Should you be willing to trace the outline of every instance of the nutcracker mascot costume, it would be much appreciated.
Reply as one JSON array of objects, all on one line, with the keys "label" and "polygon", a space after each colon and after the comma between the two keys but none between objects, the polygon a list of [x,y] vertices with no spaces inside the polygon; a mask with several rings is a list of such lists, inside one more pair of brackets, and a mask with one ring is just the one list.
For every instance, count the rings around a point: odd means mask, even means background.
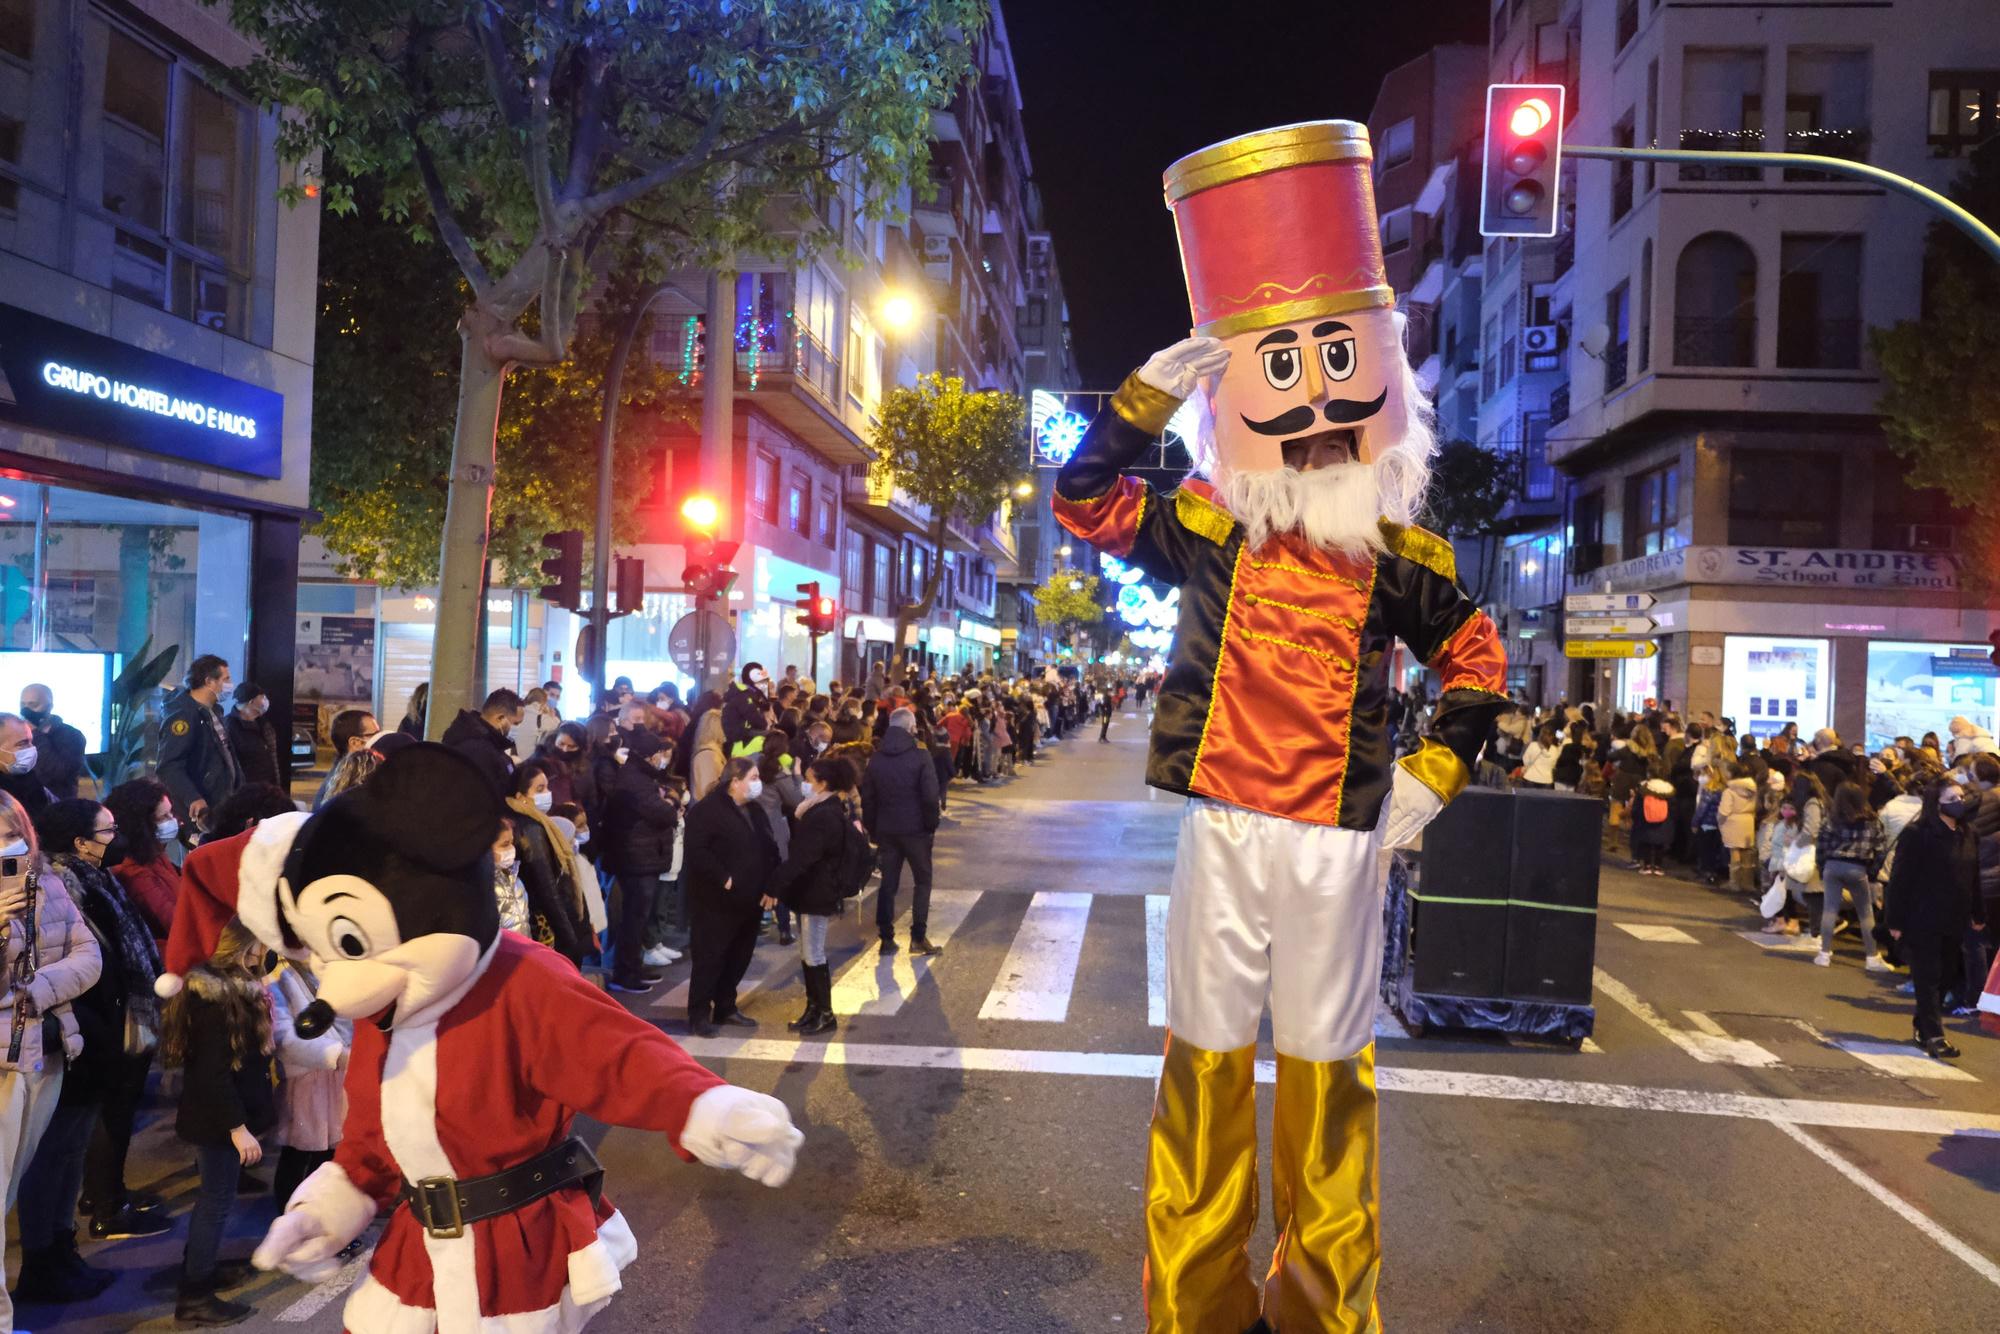
[{"label": "nutcracker mascot costume", "polygon": [[[1504,655],[1493,624],[1458,587],[1450,544],[1416,526],[1435,447],[1380,257],[1365,126],[1326,120],[1244,135],[1181,159],[1166,174],[1196,335],[1157,354],[1125,381],[1057,479],[1055,513],[1072,534],[1182,589],[1175,646],[1156,707],[1147,782],[1189,797],[1179,832],[1168,922],[1168,1042],[1148,1149],[1146,1301],[1151,1334],[1307,1334],[1378,1329],[1379,1209],[1373,1022],[1379,979],[1387,850],[1407,844],[1463,785],[1504,698]],[[1277,1247],[1260,1299],[1246,1250],[1257,1219],[1256,1044],[1268,994],[1277,1054],[1273,1165]],[[1398,638],[1442,680],[1429,736],[1405,759],[1392,760],[1390,659]],[[1186,401],[1199,472],[1167,496],[1125,474]]]},{"label": "nutcracker mascot costume", "polygon": [[338,1254],[384,1210],[392,1211],[365,1278],[348,1299],[343,1317],[350,1334],[570,1334],[610,1302],[638,1248],[632,1231],[602,1192],[602,1169],[570,1125],[579,1110],[603,1122],[662,1132],[680,1156],[733,1169],[773,1187],[789,1178],[801,1137],[778,1100],[721,1082],[653,1026],[634,1017],[553,952],[499,927],[489,851],[504,811],[500,797],[473,763],[445,747],[423,743],[398,752],[369,781],[313,814],[278,816],[233,839],[202,847],[189,859],[197,898],[224,908],[176,917],[180,957],[201,957],[196,937],[228,907],[271,947],[311,958],[321,988],[296,1025],[311,1038],[342,1016],[355,1021],[343,1134],[334,1157],[301,1185],[252,1258],[313,1282],[339,1268]]}]

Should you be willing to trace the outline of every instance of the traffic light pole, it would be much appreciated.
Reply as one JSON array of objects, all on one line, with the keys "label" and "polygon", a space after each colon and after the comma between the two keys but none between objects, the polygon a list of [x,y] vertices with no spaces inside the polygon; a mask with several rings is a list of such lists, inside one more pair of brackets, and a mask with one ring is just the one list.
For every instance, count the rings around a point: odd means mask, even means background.
[{"label": "traffic light pole", "polygon": [[1760,168],[1770,166],[1793,167],[1837,174],[1867,181],[1916,200],[1937,212],[1981,246],[1995,262],[2000,262],[2000,235],[1969,212],[1945,196],[1915,181],[1871,165],[1829,156],[1778,152],[1746,152],[1582,146],[1564,143],[1559,151],[1569,157],[1625,161],[1675,163]]}]

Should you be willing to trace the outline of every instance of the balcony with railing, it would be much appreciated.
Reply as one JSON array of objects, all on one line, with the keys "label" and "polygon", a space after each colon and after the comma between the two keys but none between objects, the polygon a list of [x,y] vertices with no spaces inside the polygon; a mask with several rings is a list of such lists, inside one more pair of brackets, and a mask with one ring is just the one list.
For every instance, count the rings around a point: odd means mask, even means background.
[{"label": "balcony with railing", "polygon": [[1630,344],[1626,342],[1611,345],[1607,348],[1604,358],[1605,367],[1604,388],[1607,395],[1623,387],[1627,382],[1629,370]]},{"label": "balcony with railing", "polygon": [[1548,409],[1551,426],[1567,421],[1571,411],[1571,384],[1566,381],[1554,388],[1549,396]]},{"label": "balcony with railing", "polygon": [[[1684,129],[1679,136],[1679,148],[1700,151],[1751,152],[1765,151],[1763,131],[1754,129],[1726,130],[1706,130]],[[1683,183],[1702,182],[1761,181],[1764,170],[1755,166],[1706,164],[1683,164],[1678,167],[1678,179]]]},{"label": "balcony with railing", "polygon": [[[861,426],[843,400],[842,362],[793,314],[771,319],[745,318],[738,326],[734,359],[736,397],[762,409],[835,466],[864,462],[873,458],[863,442]],[[653,360],[682,386],[694,391],[704,384],[707,356],[707,318],[703,313],[674,317],[652,339]]]},{"label": "balcony with railing", "polygon": [[[1788,130],[1785,142],[1785,151],[1829,157],[1856,162],[1867,162],[1872,133],[1865,126],[1839,129]],[[1827,182],[1853,179],[1818,170],[1787,167],[1782,177],[1789,182]]]},{"label": "balcony with railing", "polygon": [[1748,367],[1756,365],[1756,322],[1753,316],[1742,314],[1723,316],[1678,315],[1674,318],[1674,362],[1677,366],[1696,367]]}]

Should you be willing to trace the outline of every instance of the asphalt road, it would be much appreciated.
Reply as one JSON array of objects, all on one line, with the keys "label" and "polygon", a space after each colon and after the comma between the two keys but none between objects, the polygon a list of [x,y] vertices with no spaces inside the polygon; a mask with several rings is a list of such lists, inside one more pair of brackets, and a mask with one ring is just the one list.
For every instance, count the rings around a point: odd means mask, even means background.
[{"label": "asphalt road", "polygon": [[[1961,1078],[1914,1055],[1899,979],[1864,974],[1851,935],[1831,970],[1781,942],[1746,937],[1754,913],[1728,894],[1607,868],[1599,923],[1597,1032],[1583,1050],[1463,1035],[1411,1038],[1386,1014],[1378,1024],[1385,1192],[1383,1317],[1394,1330],[1568,1331],[1913,1330],[1985,1327],[1999,1299],[2000,1045],[1960,1020]],[[1180,802],[1141,786],[1144,724],[1128,716],[1100,746],[1092,729],[1013,782],[955,794],[940,848],[933,935],[950,935],[938,959],[883,964],[871,954],[873,900],[834,928],[836,1003],[849,1013],[837,1042],[793,1043],[782,1024],[802,1003],[791,952],[761,946],[746,1007],[761,1032],[689,1045],[727,1078],[783,1097],[808,1135],[797,1176],[778,1192],[673,1159],[655,1137],[618,1129],[602,1135],[611,1191],[642,1244],[622,1296],[592,1329],[730,1334],[1039,1334],[1143,1328],[1139,1289],[1144,1132],[1160,1038],[1148,960],[1148,897],[1165,893]],[[185,1221],[166,1239],[86,1248],[92,1261],[125,1271],[120,1286],[83,1308],[22,1310],[21,1325],[36,1331],[170,1328],[167,1303],[140,1291],[143,1276],[178,1259]],[[341,1291],[270,1277],[245,1290],[262,1328],[336,1331]],[[193,1171],[157,1112],[135,1155],[134,1181],[190,1202]],[[261,1200],[233,1221],[243,1251],[269,1218]],[[633,1004],[678,1032],[670,995]],[[1271,1247],[1268,1217],[1252,1251],[1260,1266]]]}]

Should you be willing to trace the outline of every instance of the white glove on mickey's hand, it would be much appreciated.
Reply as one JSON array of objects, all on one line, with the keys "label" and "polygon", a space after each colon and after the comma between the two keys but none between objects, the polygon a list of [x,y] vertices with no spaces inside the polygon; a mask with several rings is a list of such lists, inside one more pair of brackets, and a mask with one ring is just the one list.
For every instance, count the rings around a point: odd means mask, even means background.
[{"label": "white glove on mickey's hand", "polygon": [[1421,832],[1443,809],[1444,801],[1435,791],[1414,776],[1402,764],[1396,764],[1392,791],[1383,823],[1383,846],[1386,851],[1408,847]]},{"label": "white glove on mickey's hand", "polygon": [[782,1186],[791,1176],[803,1134],[792,1123],[787,1107],[777,1099],[743,1088],[726,1084],[709,1089],[694,1100],[680,1139],[684,1148],[706,1165],[736,1170],[750,1178],[771,1187]]},{"label": "white glove on mickey's hand", "polygon": [[342,1268],[337,1254],[348,1243],[328,1235],[318,1218],[311,1211],[301,1209],[281,1214],[271,1225],[264,1239],[253,1253],[252,1262],[257,1269],[267,1271],[282,1269],[296,1279],[310,1283],[322,1282]]},{"label": "white glove on mickey's hand", "polygon": [[1202,377],[1221,373],[1229,364],[1231,353],[1219,339],[1192,336],[1152,355],[1136,373],[1142,381],[1174,398],[1184,400],[1191,396]]}]

